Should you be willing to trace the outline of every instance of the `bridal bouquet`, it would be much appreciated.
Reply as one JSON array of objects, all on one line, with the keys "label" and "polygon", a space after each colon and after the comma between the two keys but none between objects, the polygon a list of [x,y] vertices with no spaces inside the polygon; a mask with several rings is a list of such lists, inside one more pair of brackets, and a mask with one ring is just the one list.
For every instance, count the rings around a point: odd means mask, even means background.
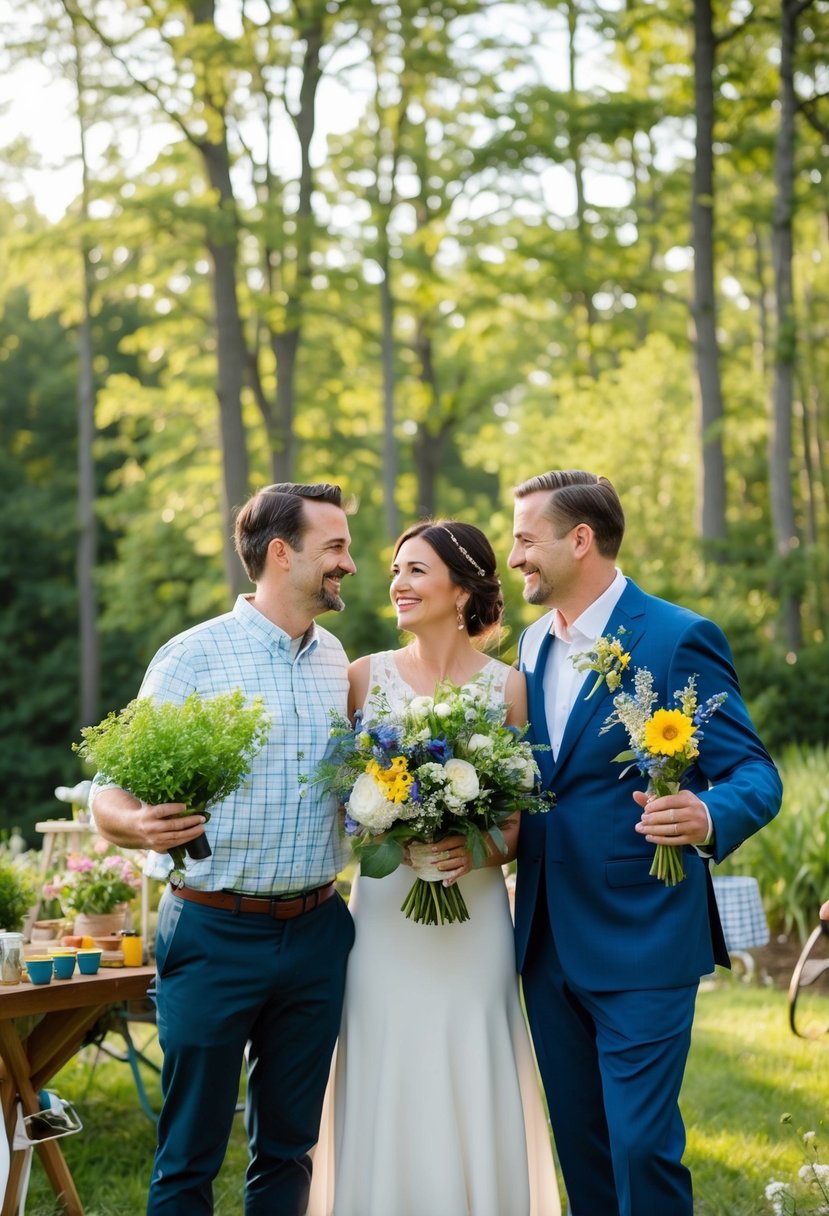
[{"label": "bridal bouquet", "polygon": [[442,886],[443,874],[432,865],[442,858],[425,846],[448,835],[463,835],[477,868],[487,858],[486,833],[499,851],[507,852],[500,826],[518,812],[546,809],[553,795],[538,793],[539,775],[532,748],[523,733],[505,724],[506,706],[493,703],[486,685],[477,682],[459,688],[446,682],[438,687],[434,697],[416,696],[401,715],[393,713],[384,695],[375,694],[371,723],[357,722],[354,729],[340,717],[334,720],[330,753],[321,770],[321,780],[345,803],[345,830],[366,876],[380,879],[393,872],[403,860],[407,845],[417,878],[400,910],[419,923],[438,924],[466,921],[470,916],[458,884]]},{"label": "bridal bouquet", "polygon": [[[239,689],[207,698],[193,692],[183,703],[157,702],[148,696],[135,699],[118,713],[110,713],[99,725],[82,729],[82,742],[72,748],[109,780],[150,806],[180,801],[186,804],[185,814],[203,814],[209,820],[208,808],[237,789],[248,774],[252,758],[267,741],[270,720],[259,697],[248,703]],[[182,880],[186,854],[193,858],[209,857],[211,850],[205,837],[199,837],[188,845],[169,850],[175,866],[173,874]]]},{"label": "bridal bouquet", "polygon": [[[690,677],[685,687],[673,695],[678,708],[652,710],[658,695],[653,691],[653,676],[647,668],[638,668],[635,673],[633,694],[619,693],[613,700],[614,711],[604,722],[600,735],[619,724],[624,726],[628,734],[630,749],[614,757],[615,762],[632,762],[648,780],[647,792],[657,798],[678,792],[682,778],[699,755],[699,744],[703,737],[702,728],[727,698],[727,692],[718,693],[699,706],[696,688],[696,676]],[[681,852],[673,846],[657,845],[650,873],[670,887],[685,878]]]}]

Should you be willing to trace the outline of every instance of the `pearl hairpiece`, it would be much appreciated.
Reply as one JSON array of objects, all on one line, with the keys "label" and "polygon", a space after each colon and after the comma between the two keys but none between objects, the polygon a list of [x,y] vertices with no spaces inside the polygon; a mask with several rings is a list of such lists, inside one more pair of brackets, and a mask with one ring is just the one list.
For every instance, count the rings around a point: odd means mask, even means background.
[{"label": "pearl hairpiece", "polygon": [[486,572],[472,557],[467,550],[458,540],[449,528],[444,525],[440,525],[442,530],[446,531],[452,541],[469,563],[476,571],[479,576],[483,578],[486,577]]}]

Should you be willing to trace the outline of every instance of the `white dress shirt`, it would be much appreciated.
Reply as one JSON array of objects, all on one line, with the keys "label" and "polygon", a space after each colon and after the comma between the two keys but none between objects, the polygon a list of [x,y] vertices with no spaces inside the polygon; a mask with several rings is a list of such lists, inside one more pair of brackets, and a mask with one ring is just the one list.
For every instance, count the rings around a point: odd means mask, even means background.
[{"label": "white dress shirt", "polygon": [[617,567],[614,579],[606,590],[584,610],[576,620],[567,628],[557,609],[554,609],[550,633],[554,634],[554,641],[544,674],[543,683],[547,723],[553,758],[557,758],[568,717],[587,678],[595,679],[595,673],[577,671],[570,660],[579,653],[592,650],[603,633],[628,581]]}]

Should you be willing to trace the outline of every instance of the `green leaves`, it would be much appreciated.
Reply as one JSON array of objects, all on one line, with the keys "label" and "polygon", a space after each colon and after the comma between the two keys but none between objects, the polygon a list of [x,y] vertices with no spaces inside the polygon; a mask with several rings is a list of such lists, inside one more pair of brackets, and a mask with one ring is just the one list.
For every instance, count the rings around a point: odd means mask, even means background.
[{"label": "green leaves", "polygon": [[269,718],[260,698],[246,706],[244,694],[239,690],[205,699],[193,692],[181,705],[155,702],[149,698],[136,698],[118,713],[111,713],[99,725],[82,730],[82,742],[72,748],[107,778],[150,805],[180,801],[200,811],[234,791],[248,774],[251,760],[267,740]]},{"label": "green leaves", "polygon": [[364,845],[361,850],[360,855],[362,873],[371,878],[384,878],[396,870],[403,860],[403,849],[398,841],[392,837],[383,838]]}]

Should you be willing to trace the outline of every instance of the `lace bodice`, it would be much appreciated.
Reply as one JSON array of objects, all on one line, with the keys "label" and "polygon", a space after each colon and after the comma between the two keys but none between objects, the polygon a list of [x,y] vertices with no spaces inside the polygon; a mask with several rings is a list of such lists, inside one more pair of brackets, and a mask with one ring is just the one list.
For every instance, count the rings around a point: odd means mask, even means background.
[{"label": "lace bodice", "polygon": [[[368,688],[368,692],[363,708],[365,719],[372,720],[372,690],[379,686],[386,697],[392,712],[399,713],[418,694],[400,675],[394,656],[396,652],[390,650],[371,654]],[[506,684],[511,667],[492,658],[465,687],[472,683],[480,683],[488,688],[490,699],[496,703],[504,703]]]}]

